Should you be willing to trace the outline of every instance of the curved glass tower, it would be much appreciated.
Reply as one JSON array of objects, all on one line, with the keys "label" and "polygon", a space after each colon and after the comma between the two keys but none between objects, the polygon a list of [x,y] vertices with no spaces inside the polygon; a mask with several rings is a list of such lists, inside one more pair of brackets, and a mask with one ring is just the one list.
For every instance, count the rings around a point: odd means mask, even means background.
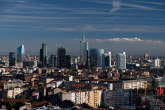
[{"label": "curved glass tower", "polygon": [[116,65],[118,69],[126,69],[126,53],[124,52],[122,53],[118,53],[117,56],[117,65]]},{"label": "curved glass tower", "polygon": [[80,54],[81,59],[81,63],[82,65],[87,66],[88,64],[88,43],[85,38],[85,36],[84,34],[82,41],[80,41],[80,50],[81,54],[80,52],[81,56]]},{"label": "curved glass tower", "polygon": [[23,62],[24,61],[25,51],[24,45],[23,44],[21,45],[17,48],[17,62]]}]

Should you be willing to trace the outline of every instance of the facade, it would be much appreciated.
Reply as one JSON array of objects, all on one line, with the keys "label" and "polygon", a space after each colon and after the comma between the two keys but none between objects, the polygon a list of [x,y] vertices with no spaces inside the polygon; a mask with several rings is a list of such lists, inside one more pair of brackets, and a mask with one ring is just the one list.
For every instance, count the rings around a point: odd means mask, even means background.
[{"label": "facade", "polygon": [[20,88],[26,84],[22,81],[20,80],[8,80],[10,81],[6,81],[3,85],[3,89],[5,90],[8,89],[17,88],[15,87],[20,87]]},{"label": "facade", "polygon": [[147,88],[147,81],[145,80],[129,80],[127,81],[123,81],[122,86],[124,87],[121,87],[125,90],[136,89],[143,89]]},{"label": "facade", "polygon": [[116,107],[121,106],[131,105],[132,100],[131,91],[123,90],[112,90],[114,91],[108,90],[110,91],[104,91],[103,96],[103,101],[105,106],[114,106],[112,107],[118,106]]},{"label": "facade", "polygon": [[109,53],[104,53],[102,56],[102,68],[107,69],[111,67],[111,52],[107,52]]},{"label": "facade", "polygon": [[62,47],[60,48],[58,48],[57,53],[57,64],[59,68],[70,68],[71,66],[71,56],[70,55],[66,55],[66,49]]},{"label": "facade", "polygon": [[82,41],[80,41],[80,53],[81,55],[80,54],[81,60],[81,65],[88,66],[88,43],[85,38],[85,37],[84,35]]},{"label": "facade", "polygon": [[15,52],[10,52],[9,55],[9,66],[15,66],[16,64],[16,56]]},{"label": "facade", "polygon": [[41,66],[47,66],[47,46],[44,42],[42,45],[42,48],[40,50],[40,60]]},{"label": "facade", "polygon": [[18,87],[15,88],[7,90],[7,98],[16,98],[16,96],[21,94],[23,91],[23,89]]},{"label": "facade", "polygon": [[58,48],[57,53],[57,63],[59,68],[60,68],[64,67],[63,63],[64,61],[64,57],[66,54],[66,49],[62,47],[60,48]]},{"label": "facade", "polygon": [[49,58],[49,66],[51,67],[55,67],[56,65],[56,56],[55,55],[51,55]]},{"label": "facade", "polygon": [[91,48],[89,53],[90,57],[89,55],[90,59],[90,67],[102,67],[103,63],[103,57],[102,57],[104,53],[104,49]]},{"label": "facade", "polygon": [[98,68],[99,67],[102,67],[103,63],[103,57],[102,57],[104,53],[104,49],[98,49],[97,58],[98,56],[97,60],[98,58],[97,63]]},{"label": "facade", "polygon": [[90,67],[92,68],[93,67],[97,67],[98,65],[97,66],[98,60],[98,49],[94,48],[91,48],[89,53],[90,55]]},{"label": "facade", "polygon": [[65,55],[64,57],[64,61],[63,64],[64,62],[63,66],[64,64],[64,68],[71,68],[71,56],[69,55]]},{"label": "facade", "polygon": [[91,90],[87,91],[89,90],[82,91],[84,90],[80,91],[75,91],[63,92],[62,94],[62,98],[63,102],[65,100],[69,100],[75,103],[76,104],[81,104],[85,103],[92,107],[97,108],[99,105],[100,107],[101,102],[101,98],[102,90],[101,90],[93,89],[95,90]]},{"label": "facade", "polygon": [[24,61],[25,51],[24,45],[23,44],[21,45],[17,48],[17,62],[20,63]]},{"label": "facade", "polygon": [[118,53],[117,56],[117,65],[116,65],[118,69],[126,69],[126,53],[124,52],[122,53]]}]

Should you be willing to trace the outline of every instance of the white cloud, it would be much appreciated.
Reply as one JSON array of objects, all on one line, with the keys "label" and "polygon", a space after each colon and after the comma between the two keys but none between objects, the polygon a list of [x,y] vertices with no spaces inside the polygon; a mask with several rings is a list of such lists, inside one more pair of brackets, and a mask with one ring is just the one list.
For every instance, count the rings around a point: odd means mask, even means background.
[{"label": "white cloud", "polygon": [[137,42],[142,43],[156,43],[161,44],[165,42],[158,40],[143,40],[137,37],[132,38],[128,37],[124,37],[122,38],[116,38],[102,39],[96,39],[97,42],[124,42],[128,43],[131,42],[136,43],[134,42],[139,43]]}]

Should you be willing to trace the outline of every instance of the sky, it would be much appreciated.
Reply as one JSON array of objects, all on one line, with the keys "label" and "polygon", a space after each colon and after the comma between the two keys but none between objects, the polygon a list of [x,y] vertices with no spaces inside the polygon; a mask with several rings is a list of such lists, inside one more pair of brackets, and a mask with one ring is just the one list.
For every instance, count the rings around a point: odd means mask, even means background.
[{"label": "sky", "polygon": [[55,54],[58,47],[62,46],[66,48],[69,54],[74,55],[79,55],[80,41],[84,33],[89,43],[89,48],[103,48],[107,51],[111,51],[114,55],[115,54],[122,51],[126,51],[130,55],[142,55],[146,53],[153,55],[165,56],[165,0],[0,0],[0,55],[7,54],[11,51],[16,51],[16,48],[21,44],[25,44],[26,54],[34,54],[38,55],[41,47],[42,41],[46,43],[48,47],[48,54]]}]

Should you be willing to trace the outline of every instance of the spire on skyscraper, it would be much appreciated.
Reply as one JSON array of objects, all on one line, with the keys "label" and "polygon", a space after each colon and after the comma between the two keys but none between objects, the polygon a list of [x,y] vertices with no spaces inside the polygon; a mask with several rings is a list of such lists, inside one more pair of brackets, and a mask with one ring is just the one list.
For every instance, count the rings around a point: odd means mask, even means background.
[{"label": "spire on skyscraper", "polygon": [[86,40],[84,32],[83,35],[82,41],[80,41],[80,56],[81,62],[80,60],[81,64],[82,65],[87,66],[88,62],[88,42]]},{"label": "spire on skyscraper", "polygon": [[82,41],[86,41],[85,34],[86,33],[83,33],[83,37]]}]

